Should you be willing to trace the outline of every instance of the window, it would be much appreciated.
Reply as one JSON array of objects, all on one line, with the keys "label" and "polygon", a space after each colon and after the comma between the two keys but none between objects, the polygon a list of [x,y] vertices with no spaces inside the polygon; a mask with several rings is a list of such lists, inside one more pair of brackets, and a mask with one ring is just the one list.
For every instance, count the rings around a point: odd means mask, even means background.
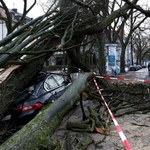
[{"label": "window", "polygon": [[44,83],[44,87],[47,91],[51,91],[50,90],[55,88],[59,86],[58,85],[54,78],[52,77],[54,76],[48,76]]},{"label": "window", "polygon": [[63,81],[64,83],[64,78],[63,77],[58,75],[54,75],[55,80],[56,80],[59,85],[62,85]]}]

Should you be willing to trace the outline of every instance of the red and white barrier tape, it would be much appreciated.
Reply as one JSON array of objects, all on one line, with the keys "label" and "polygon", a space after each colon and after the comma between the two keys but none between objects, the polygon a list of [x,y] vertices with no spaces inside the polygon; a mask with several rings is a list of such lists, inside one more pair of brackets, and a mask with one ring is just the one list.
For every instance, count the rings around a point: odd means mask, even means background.
[{"label": "red and white barrier tape", "polygon": [[129,142],[128,142],[126,137],[123,132],[120,126],[114,116],[109,108],[109,107],[106,102],[106,101],[103,96],[97,83],[95,78],[93,78],[95,85],[104,103],[113,121],[117,131],[126,149],[127,150],[131,150],[131,148]]},{"label": "red and white barrier tape", "polygon": [[96,75],[96,78],[98,78],[106,80],[113,80],[126,81],[133,81],[146,83],[150,83],[150,80],[146,80],[138,79],[134,80],[122,78],[123,77],[116,77],[118,78],[107,76],[100,76]]}]

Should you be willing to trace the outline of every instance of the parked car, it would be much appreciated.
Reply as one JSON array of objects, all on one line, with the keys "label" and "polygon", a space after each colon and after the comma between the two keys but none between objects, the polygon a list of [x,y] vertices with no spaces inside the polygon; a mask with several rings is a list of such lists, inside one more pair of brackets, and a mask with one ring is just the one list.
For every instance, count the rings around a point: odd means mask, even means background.
[{"label": "parked car", "polygon": [[136,66],[138,70],[142,69],[142,66],[140,65],[138,65]]},{"label": "parked car", "polygon": [[14,105],[12,106],[14,107],[9,110],[9,114],[7,114],[3,117],[2,121],[5,121],[10,120],[15,121],[17,125],[25,124],[30,121],[33,117],[35,117],[40,110],[46,105],[53,102],[64,93],[65,90],[67,89],[71,82],[71,80],[66,76],[55,74],[43,74],[39,79],[37,83],[24,90],[15,101]]},{"label": "parked car", "polygon": [[138,69],[138,67],[136,66],[130,66],[129,69],[129,71],[137,71]]},{"label": "parked car", "polygon": [[142,65],[142,68],[147,68],[147,65]]}]

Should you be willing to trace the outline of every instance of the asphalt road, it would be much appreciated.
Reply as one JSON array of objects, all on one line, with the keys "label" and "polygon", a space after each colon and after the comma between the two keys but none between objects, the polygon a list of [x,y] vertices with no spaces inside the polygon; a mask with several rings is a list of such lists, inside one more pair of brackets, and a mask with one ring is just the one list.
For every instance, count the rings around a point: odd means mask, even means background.
[{"label": "asphalt road", "polygon": [[[120,138],[119,134],[117,133],[115,125],[114,126],[113,122],[110,128],[110,132],[106,137],[105,134],[104,134],[84,132],[74,132],[67,129],[66,126],[67,122],[80,122],[82,119],[82,112],[80,107],[78,104],[78,106],[66,115],[60,125],[56,130],[52,137],[53,139],[57,139],[60,141],[61,149],[62,150],[66,150],[66,139],[69,139],[70,143],[74,147],[74,143],[78,143],[81,137],[92,137],[93,141],[93,143],[88,146],[87,150],[124,150],[124,147]],[[143,113],[139,111],[138,113],[134,113],[129,115],[125,115],[120,117],[116,117],[117,122],[118,122],[122,129],[128,141],[131,146],[132,150],[150,150],[150,129],[149,131],[150,125],[150,113],[144,114]],[[144,68],[137,71],[130,71],[120,75],[118,76],[133,80],[140,79],[146,79],[144,80],[150,79],[147,68]],[[88,101],[83,101],[83,105],[86,112],[88,115],[87,106],[93,106],[94,104],[93,102],[86,100]],[[74,74],[74,78],[76,78],[78,74]]]},{"label": "asphalt road", "polygon": [[146,80],[150,79],[150,76],[148,72],[148,68],[143,68],[137,71],[129,71],[123,74],[118,75],[121,76],[127,79],[135,80],[138,79],[142,79]]}]

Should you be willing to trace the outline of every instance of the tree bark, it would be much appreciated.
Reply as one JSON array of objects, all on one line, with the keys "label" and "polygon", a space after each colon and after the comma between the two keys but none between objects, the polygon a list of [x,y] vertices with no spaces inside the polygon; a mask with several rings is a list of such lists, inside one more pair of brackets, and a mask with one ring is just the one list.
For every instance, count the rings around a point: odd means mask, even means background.
[{"label": "tree bark", "polygon": [[45,146],[49,144],[50,137],[53,133],[56,128],[60,123],[63,117],[68,110],[71,109],[75,101],[79,99],[80,93],[85,89],[87,85],[87,81],[93,77],[93,73],[87,73],[83,74],[80,74],[78,79],[74,80],[73,82],[63,95],[59,98],[53,103],[47,106],[45,106],[45,108],[39,112],[39,114],[24,127],[13,136],[0,146],[0,150],[11,150],[13,149],[18,150],[22,149],[23,150],[28,150],[30,149],[35,150],[39,147],[44,143]]},{"label": "tree bark", "polygon": [[30,83],[34,80],[34,77],[38,74],[41,69],[42,71],[43,64],[45,60],[46,59],[42,58],[38,60],[40,61],[36,61],[30,64],[26,64],[25,66],[22,66],[14,71],[0,86],[1,97],[0,100],[0,115],[2,115],[10,106],[16,97],[18,96],[19,92],[26,88],[29,84]]}]

